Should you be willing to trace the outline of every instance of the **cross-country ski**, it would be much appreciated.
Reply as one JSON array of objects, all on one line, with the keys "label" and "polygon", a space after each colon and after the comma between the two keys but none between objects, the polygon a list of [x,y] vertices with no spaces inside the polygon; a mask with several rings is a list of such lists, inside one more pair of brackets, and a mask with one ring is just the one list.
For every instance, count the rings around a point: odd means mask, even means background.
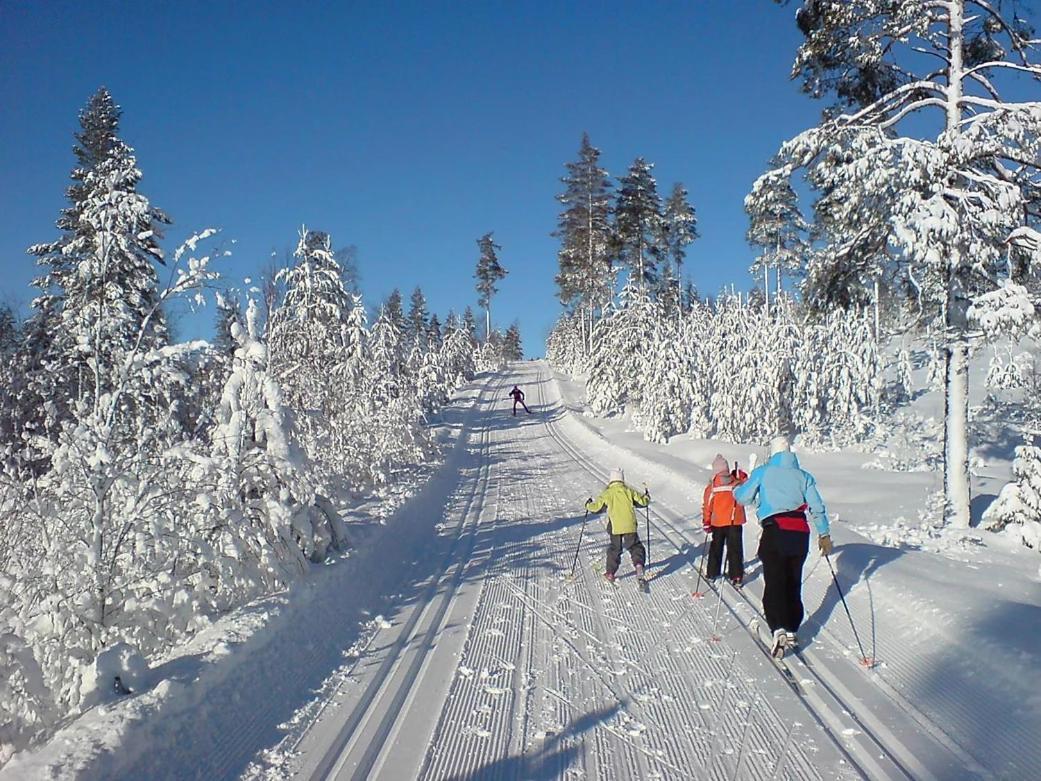
[{"label": "cross-country ski", "polygon": [[1041,779],[1041,4],[1018,0],[791,0],[701,3],[270,3],[0,3],[3,101],[0,150],[0,781],[629,781],[916,781]]}]

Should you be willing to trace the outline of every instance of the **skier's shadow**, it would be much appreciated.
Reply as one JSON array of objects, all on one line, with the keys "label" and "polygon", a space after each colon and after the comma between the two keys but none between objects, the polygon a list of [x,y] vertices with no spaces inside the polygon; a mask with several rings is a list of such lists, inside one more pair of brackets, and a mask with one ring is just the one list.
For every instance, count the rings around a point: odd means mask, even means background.
[{"label": "skier's shadow", "polygon": [[656,561],[651,561],[650,566],[656,579],[670,575],[688,566],[697,568],[700,555],[700,547],[685,542],[679,550],[667,558]]},{"label": "skier's shadow", "polygon": [[582,736],[610,720],[623,707],[622,703],[614,703],[583,714],[560,731],[546,737],[541,748],[521,755],[511,755],[494,760],[481,767],[463,774],[450,777],[448,781],[469,781],[473,779],[496,778],[515,778],[527,781],[548,781],[566,776],[572,765],[580,756],[584,743]]},{"label": "skier's shadow", "polygon": [[[865,651],[872,657],[875,653],[876,622],[874,602],[869,578],[881,567],[900,557],[904,551],[900,549],[866,543],[848,543],[840,546],[831,558],[839,584],[847,600],[854,586],[863,579],[866,587],[870,621],[867,636],[861,636],[866,645]],[[800,632],[800,641],[806,645],[812,643],[841,602],[839,593],[832,581],[832,575],[825,562],[818,561],[817,565],[826,568],[823,574],[829,582],[820,605],[806,620]],[[812,570],[804,577],[804,581],[812,574]]]}]

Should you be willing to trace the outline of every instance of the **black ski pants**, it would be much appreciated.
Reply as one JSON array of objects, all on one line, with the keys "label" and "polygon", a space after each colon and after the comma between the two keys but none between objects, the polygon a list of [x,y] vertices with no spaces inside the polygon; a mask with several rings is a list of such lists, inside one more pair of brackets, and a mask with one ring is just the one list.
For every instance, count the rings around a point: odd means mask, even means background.
[{"label": "black ski pants", "polygon": [[727,552],[727,574],[729,578],[743,577],[743,526],[733,524],[729,526],[712,527],[712,535],[709,550],[707,571],[706,576],[710,579],[719,577],[721,569],[724,546]]},{"label": "black ski pants", "polygon": [[610,537],[610,542],[607,552],[606,567],[605,572],[611,574],[616,572],[620,564],[623,549],[628,550],[634,567],[638,565],[644,565],[646,560],[646,551],[637,533],[621,534],[612,534],[610,521],[607,528]]},{"label": "black ski pants", "polygon": [[765,616],[771,632],[782,629],[792,632],[797,631],[804,617],[804,609],[801,596],[802,572],[809,548],[809,532],[783,530],[772,524],[763,528],[758,550],[758,556],[762,565],[764,584],[763,604]]},{"label": "black ski pants", "polygon": [[532,412],[527,408],[525,403],[523,399],[518,398],[514,398],[513,407],[513,416],[517,416],[517,405],[520,404],[529,415]]}]

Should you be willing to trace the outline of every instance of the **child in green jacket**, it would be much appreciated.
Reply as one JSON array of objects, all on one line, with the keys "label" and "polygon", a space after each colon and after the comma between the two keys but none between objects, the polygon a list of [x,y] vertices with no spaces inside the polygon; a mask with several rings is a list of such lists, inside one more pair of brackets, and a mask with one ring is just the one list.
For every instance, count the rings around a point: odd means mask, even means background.
[{"label": "child in green jacket", "polygon": [[643,545],[638,536],[635,507],[645,507],[649,505],[650,499],[649,492],[639,493],[624,482],[624,472],[616,468],[610,473],[609,482],[603,492],[595,499],[589,498],[584,506],[587,511],[596,514],[607,510],[608,517],[607,530],[610,536],[610,543],[607,551],[606,566],[604,576],[609,582],[614,582],[621,558],[623,548],[629,551],[638,579],[644,581],[644,567],[646,560],[646,553]]}]

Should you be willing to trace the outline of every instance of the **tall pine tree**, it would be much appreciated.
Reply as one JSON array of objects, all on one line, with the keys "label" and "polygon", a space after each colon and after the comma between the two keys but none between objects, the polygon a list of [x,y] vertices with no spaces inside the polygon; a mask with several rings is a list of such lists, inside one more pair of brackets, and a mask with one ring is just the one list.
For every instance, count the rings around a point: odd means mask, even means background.
[{"label": "tall pine tree", "polygon": [[556,198],[565,207],[558,219],[558,229],[552,234],[560,239],[561,247],[558,253],[559,271],[556,278],[559,298],[565,306],[585,313],[582,320],[586,342],[591,336],[597,314],[614,296],[614,271],[612,267],[611,184],[607,171],[599,166],[600,151],[591,145],[588,134],[583,134],[578,160],[567,164],[567,175],[561,179],[566,190]]},{"label": "tall pine tree", "polygon": [[493,242],[491,231],[477,240],[479,255],[475,275],[477,280],[476,289],[479,295],[478,303],[486,310],[486,328],[485,333],[486,341],[491,338],[491,302],[494,295],[498,290],[496,284],[507,275],[507,271],[501,265],[498,259],[497,251],[501,250],[501,246]]},{"label": "tall pine tree", "polygon": [[619,180],[619,187],[615,210],[615,233],[620,261],[628,268],[630,277],[639,286],[646,289],[656,281],[659,261],[663,254],[661,240],[663,229],[662,206],[655,181],[651,173],[653,166],[638,156],[631,166],[627,174]]}]

